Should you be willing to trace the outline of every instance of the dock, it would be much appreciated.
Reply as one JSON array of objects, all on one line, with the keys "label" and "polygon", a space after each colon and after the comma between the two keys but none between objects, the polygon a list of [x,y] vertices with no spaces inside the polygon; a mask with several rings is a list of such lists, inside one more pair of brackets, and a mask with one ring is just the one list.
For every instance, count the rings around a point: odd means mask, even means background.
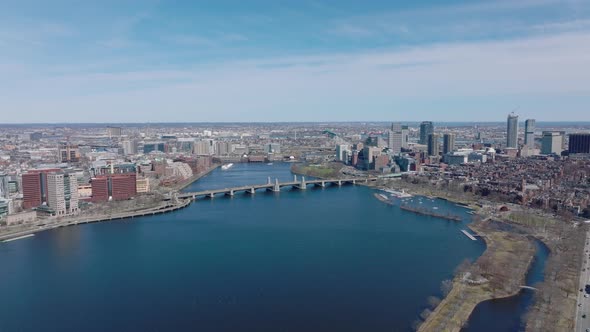
[{"label": "dock", "polygon": [[461,230],[462,233],[472,240],[474,241],[478,240],[475,237],[466,230]]}]

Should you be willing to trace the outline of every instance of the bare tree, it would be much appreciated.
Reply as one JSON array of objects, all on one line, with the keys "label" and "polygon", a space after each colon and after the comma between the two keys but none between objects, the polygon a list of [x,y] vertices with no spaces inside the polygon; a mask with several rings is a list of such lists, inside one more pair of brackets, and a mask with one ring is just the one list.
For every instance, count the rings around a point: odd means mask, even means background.
[{"label": "bare tree", "polygon": [[439,298],[434,296],[431,296],[427,298],[427,302],[429,306],[433,309],[435,309],[443,301]]},{"label": "bare tree", "polygon": [[450,293],[453,288],[453,284],[452,280],[450,280],[446,279],[448,280],[443,280],[441,284],[441,291],[444,297],[445,297]]}]

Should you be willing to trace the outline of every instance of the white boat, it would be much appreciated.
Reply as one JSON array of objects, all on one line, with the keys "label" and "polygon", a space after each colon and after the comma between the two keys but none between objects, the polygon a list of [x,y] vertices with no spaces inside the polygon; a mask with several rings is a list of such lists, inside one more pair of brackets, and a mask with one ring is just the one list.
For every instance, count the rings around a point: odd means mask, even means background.
[{"label": "white boat", "polygon": [[403,190],[401,192],[399,191],[392,190],[388,189],[384,189],[383,191],[388,193],[395,197],[400,198],[408,198],[413,197],[412,195],[407,193]]},{"label": "white boat", "polygon": [[268,166],[272,166],[274,164],[272,163],[267,163]]},{"label": "white boat", "polygon": [[222,165],[221,168],[223,170],[227,170],[232,167],[233,167],[234,164],[232,163],[228,163],[230,164]]}]

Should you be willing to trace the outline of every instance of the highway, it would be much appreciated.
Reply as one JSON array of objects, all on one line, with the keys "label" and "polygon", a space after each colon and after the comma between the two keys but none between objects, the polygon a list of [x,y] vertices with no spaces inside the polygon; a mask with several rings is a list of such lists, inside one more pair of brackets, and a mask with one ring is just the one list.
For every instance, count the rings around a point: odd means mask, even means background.
[{"label": "highway", "polygon": [[575,326],[575,332],[581,332],[590,331],[590,295],[586,298],[585,286],[590,283],[590,231],[588,231],[586,239],[586,243],[584,247],[583,258],[583,262],[579,286],[578,290],[582,288],[582,292],[578,292],[577,306]]}]

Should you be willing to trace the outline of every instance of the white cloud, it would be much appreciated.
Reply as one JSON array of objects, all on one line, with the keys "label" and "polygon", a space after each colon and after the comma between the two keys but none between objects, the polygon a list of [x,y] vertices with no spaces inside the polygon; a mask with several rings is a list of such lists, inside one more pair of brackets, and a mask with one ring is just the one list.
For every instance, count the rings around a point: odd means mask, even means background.
[{"label": "white cloud", "polygon": [[[428,106],[431,112],[448,109],[449,105],[456,105],[468,109],[490,110],[490,101],[519,99],[522,106],[538,107],[536,100],[549,100],[548,105],[565,102],[564,106],[569,114],[586,114],[583,120],[590,120],[586,106],[567,104],[571,96],[590,97],[590,32],[579,32],[540,37],[488,42],[441,44],[395,50],[386,50],[353,54],[325,54],[239,61],[171,70],[150,70],[127,72],[30,76],[1,75],[0,82],[4,96],[0,102],[0,109],[11,109],[16,114],[32,114],[26,118],[6,119],[10,121],[24,121],[30,119],[64,121],[135,121],[140,116],[147,121],[292,120],[330,120],[337,110],[341,120],[360,120],[372,115],[382,119],[394,106],[403,104],[406,109],[415,111]],[[436,100],[460,100],[454,104],[437,105]],[[541,105],[538,112],[549,112],[548,106]],[[63,114],[64,119],[55,119],[55,114]]]}]

